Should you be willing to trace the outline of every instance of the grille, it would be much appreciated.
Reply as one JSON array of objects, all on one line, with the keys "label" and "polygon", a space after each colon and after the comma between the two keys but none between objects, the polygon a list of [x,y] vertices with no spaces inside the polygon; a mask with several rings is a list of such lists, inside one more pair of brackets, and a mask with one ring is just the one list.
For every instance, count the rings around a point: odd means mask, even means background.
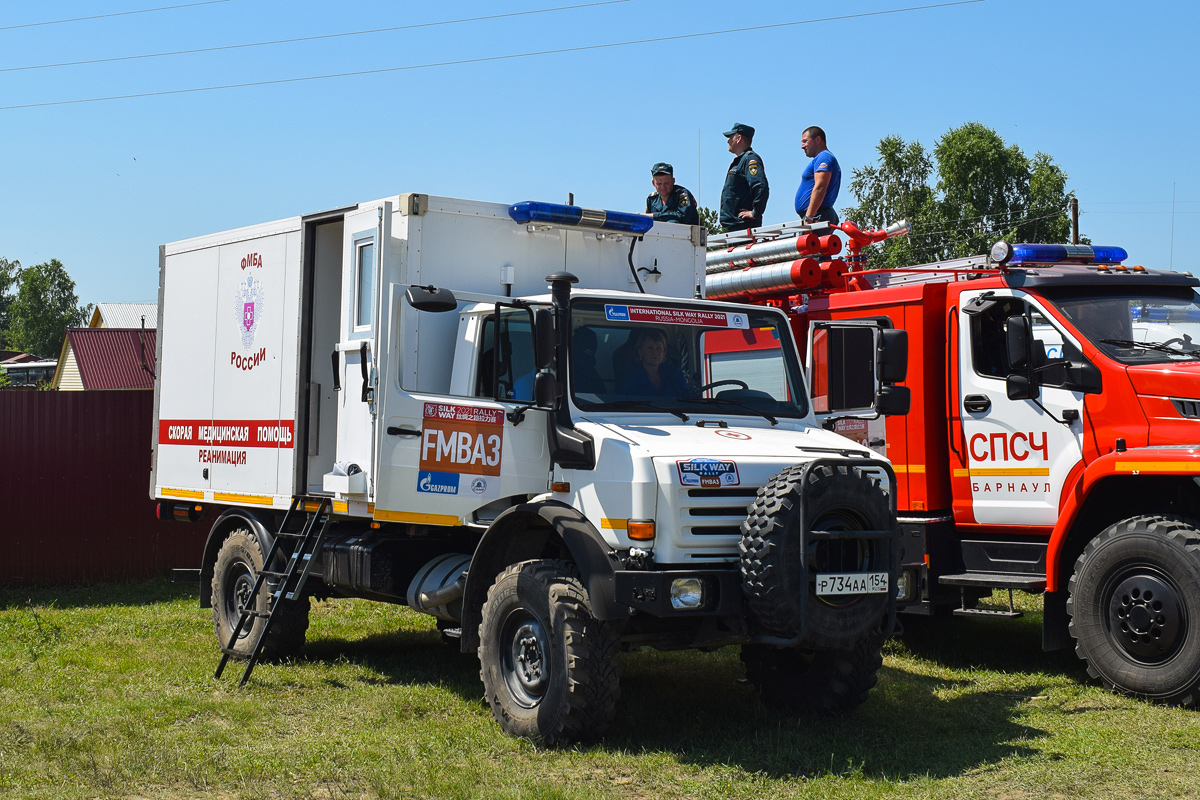
[{"label": "grille", "polygon": [[712,489],[681,489],[679,496],[680,529],[686,535],[711,537],[716,536],[741,537],[740,527],[747,514],[747,507],[753,500],[757,491],[756,486]]}]

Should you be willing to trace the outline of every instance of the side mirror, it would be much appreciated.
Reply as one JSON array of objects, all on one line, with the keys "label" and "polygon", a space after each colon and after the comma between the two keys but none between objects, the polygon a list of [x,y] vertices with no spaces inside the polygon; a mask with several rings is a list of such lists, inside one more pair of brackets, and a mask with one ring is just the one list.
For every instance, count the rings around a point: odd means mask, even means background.
[{"label": "side mirror", "polygon": [[876,368],[878,380],[882,383],[896,383],[905,381],[907,369],[908,341],[907,331],[900,329],[880,329],[877,351]]},{"label": "side mirror", "polygon": [[457,310],[457,301],[454,295],[450,290],[431,286],[410,286],[406,292],[406,299],[408,304],[419,311],[438,313]]},{"label": "side mirror", "polygon": [[908,387],[889,385],[880,386],[875,399],[875,409],[880,416],[903,415],[909,413],[911,402],[911,393]]},{"label": "side mirror", "polygon": [[1006,328],[1007,359],[1010,370],[1021,372],[1031,369],[1030,357],[1033,338],[1032,333],[1032,321],[1024,315],[1015,315],[1008,318]]},{"label": "side mirror", "polygon": [[553,373],[547,370],[542,370],[536,375],[534,383],[534,402],[539,407],[555,407],[559,392],[559,387],[557,379]]},{"label": "side mirror", "polygon": [[1017,400],[1036,399],[1039,395],[1037,382],[1032,375],[1014,374],[1006,377],[1006,393],[1009,400]]},{"label": "side mirror", "polygon": [[557,341],[557,334],[555,330],[552,310],[543,308],[535,311],[535,363],[538,370],[548,369],[553,365]]}]

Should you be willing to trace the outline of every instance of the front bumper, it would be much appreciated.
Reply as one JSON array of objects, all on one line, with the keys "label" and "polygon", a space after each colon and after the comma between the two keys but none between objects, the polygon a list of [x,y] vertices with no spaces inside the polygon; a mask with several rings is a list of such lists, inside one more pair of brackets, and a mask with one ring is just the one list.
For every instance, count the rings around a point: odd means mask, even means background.
[{"label": "front bumper", "polygon": [[[615,597],[617,602],[633,609],[659,617],[733,616],[740,614],[743,605],[740,572],[732,569],[716,570],[619,570],[615,572]],[[703,601],[697,608],[674,608],[671,601],[671,587],[673,580],[692,578],[699,579],[704,587]]]}]

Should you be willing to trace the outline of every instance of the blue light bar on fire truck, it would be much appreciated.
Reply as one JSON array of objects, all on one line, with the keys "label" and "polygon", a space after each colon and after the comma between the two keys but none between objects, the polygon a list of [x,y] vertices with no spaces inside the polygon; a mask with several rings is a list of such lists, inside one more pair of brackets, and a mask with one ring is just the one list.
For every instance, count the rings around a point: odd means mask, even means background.
[{"label": "blue light bar on fire truck", "polygon": [[1002,265],[1031,264],[1056,264],[1066,262],[1093,264],[1119,264],[1129,257],[1125,249],[1119,247],[1057,244],[1011,244],[1000,240],[991,249],[992,262]]},{"label": "blue light bar on fire truck", "polygon": [[577,206],[526,201],[509,206],[508,214],[517,223],[539,223],[551,225],[614,231],[633,234],[643,234],[653,226],[652,217],[631,213],[581,208]]}]

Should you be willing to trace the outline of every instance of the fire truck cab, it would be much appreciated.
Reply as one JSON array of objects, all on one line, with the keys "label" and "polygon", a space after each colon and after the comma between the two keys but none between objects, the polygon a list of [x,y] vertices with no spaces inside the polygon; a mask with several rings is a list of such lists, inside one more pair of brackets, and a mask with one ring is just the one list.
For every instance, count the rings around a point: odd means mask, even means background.
[{"label": "fire truck cab", "polygon": [[[814,407],[829,426],[887,456],[897,474],[903,570],[897,591],[903,612],[1017,617],[1011,590],[1044,593],[1044,647],[1051,650],[1073,644],[1091,674],[1116,690],[1184,706],[1200,701],[1200,428],[1200,281],[1190,274],[1123,265],[1128,255],[1119,247],[999,244],[988,255],[894,270],[845,271],[841,283],[810,284],[803,295],[779,283],[740,295],[742,300],[780,305],[790,312],[797,340],[806,341]],[[860,367],[861,355],[887,330],[908,331],[909,362],[905,387],[911,392],[911,412],[886,418],[875,416],[878,383]],[[1010,590],[1007,610],[977,604],[996,589]],[[820,382],[841,372],[842,389],[832,394]],[[741,272],[742,286],[752,282],[759,265]]]}]

